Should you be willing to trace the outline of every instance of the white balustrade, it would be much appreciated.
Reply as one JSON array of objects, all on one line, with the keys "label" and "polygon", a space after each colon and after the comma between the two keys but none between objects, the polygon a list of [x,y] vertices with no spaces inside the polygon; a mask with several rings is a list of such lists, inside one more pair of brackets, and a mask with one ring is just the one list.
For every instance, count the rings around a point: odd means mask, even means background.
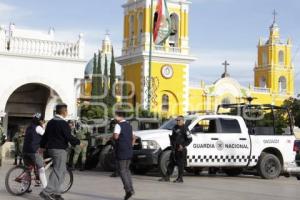
[{"label": "white balustrade", "polygon": [[5,40],[5,47],[0,49],[0,51],[8,52],[11,53],[28,55],[39,56],[59,57],[66,58],[72,58],[76,59],[80,58],[80,50],[81,46],[79,41],[75,43],[63,42],[44,40],[33,39],[17,37],[6,37]]},{"label": "white balustrade", "polygon": [[253,87],[253,91],[255,92],[266,93],[270,93],[270,88],[257,87]]}]

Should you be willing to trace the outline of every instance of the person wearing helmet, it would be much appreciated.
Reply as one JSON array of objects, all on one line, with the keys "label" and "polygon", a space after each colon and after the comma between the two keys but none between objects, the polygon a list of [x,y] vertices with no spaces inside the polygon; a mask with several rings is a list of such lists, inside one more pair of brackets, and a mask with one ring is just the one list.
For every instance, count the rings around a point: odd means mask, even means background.
[{"label": "person wearing helmet", "polygon": [[24,140],[23,151],[23,157],[25,165],[26,166],[30,166],[33,164],[37,166],[39,177],[38,177],[41,184],[43,188],[46,188],[47,184],[47,180],[45,172],[43,157],[39,152],[40,144],[41,141],[45,131],[44,128],[44,123],[45,123],[41,114],[40,113],[36,113],[33,117],[31,124],[27,127]]}]

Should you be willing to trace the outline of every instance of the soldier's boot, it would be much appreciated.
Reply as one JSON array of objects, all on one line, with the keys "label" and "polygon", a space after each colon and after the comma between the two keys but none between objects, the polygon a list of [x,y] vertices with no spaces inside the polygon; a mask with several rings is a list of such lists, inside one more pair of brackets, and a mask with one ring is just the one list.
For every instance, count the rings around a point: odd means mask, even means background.
[{"label": "soldier's boot", "polygon": [[17,165],[17,157],[15,157],[14,162],[13,166],[14,165]]},{"label": "soldier's boot", "polygon": [[177,183],[183,183],[184,182],[182,177],[177,178],[175,181],[172,182]]},{"label": "soldier's boot", "polygon": [[170,182],[170,177],[168,176],[164,176],[166,177],[163,177],[157,181],[161,182]]},{"label": "soldier's boot", "polygon": [[21,157],[19,160],[19,165],[23,165],[23,162]]}]

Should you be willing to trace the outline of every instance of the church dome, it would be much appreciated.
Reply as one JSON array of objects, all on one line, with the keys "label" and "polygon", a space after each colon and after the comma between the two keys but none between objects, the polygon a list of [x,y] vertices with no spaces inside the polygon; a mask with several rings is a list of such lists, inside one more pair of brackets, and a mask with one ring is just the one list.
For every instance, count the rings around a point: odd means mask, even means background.
[{"label": "church dome", "polygon": [[85,68],[85,77],[91,77],[93,73],[94,63],[94,59],[91,59],[88,63]]}]

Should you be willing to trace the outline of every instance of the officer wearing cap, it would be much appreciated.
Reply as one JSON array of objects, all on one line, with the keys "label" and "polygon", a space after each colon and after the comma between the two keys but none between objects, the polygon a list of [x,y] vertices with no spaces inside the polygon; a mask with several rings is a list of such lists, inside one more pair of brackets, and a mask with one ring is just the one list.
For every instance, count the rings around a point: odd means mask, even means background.
[{"label": "officer wearing cap", "polygon": [[184,118],[183,116],[178,116],[176,120],[176,124],[173,129],[172,131],[172,135],[170,135],[170,141],[172,149],[172,152],[170,156],[170,163],[169,163],[167,172],[166,176],[159,180],[162,181],[169,182],[175,166],[178,166],[178,178],[173,182],[178,183],[183,183],[183,177],[184,169],[186,161],[186,157],[187,151],[186,147],[192,142],[192,138],[190,134],[190,133],[185,125]]}]

